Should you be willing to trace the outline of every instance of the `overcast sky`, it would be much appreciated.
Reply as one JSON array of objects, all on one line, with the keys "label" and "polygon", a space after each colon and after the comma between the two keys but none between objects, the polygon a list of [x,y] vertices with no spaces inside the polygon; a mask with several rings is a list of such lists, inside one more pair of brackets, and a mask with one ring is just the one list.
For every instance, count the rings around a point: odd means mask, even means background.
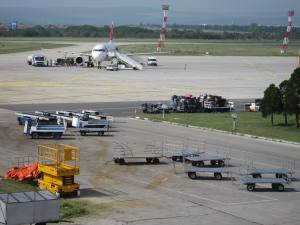
[{"label": "overcast sky", "polygon": [[300,26],[300,0],[170,0],[168,1],[154,0],[58,0],[0,0],[0,21],[8,22],[14,20],[25,23],[48,24],[87,24],[100,25],[109,24],[112,19],[117,24],[131,24],[148,23],[161,24],[161,4],[166,3],[170,4],[169,23],[188,24],[249,24],[254,23],[276,25],[285,25],[287,22],[287,12],[290,8],[295,10],[295,14],[293,22],[295,25]]}]

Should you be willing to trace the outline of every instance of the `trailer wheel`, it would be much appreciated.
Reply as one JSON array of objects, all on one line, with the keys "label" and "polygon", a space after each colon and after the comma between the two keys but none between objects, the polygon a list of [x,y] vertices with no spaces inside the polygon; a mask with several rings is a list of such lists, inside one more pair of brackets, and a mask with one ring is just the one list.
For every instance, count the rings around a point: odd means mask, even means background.
[{"label": "trailer wheel", "polygon": [[247,190],[250,191],[254,191],[255,189],[255,184],[247,184]]},{"label": "trailer wheel", "polygon": [[46,223],[44,222],[40,223],[35,223],[35,225],[46,225]]},{"label": "trailer wheel", "polygon": [[254,174],[252,175],[254,179],[255,178],[262,178],[262,175],[258,173],[259,174]]},{"label": "trailer wheel", "polygon": [[195,179],[197,178],[196,172],[188,172],[188,174],[189,178],[194,180]]},{"label": "trailer wheel", "polygon": [[222,174],[220,173],[214,173],[214,176],[216,180],[222,180]]},{"label": "trailer wheel", "polygon": [[60,139],[61,138],[61,134],[59,133],[53,133],[52,136],[53,139]]},{"label": "trailer wheel", "polygon": [[172,156],[172,161],[176,162],[177,160],[177,156]]},{"label": "trailer wheel", "polygon": [[179,156],[179,161],[182,162],[183,162],[183,156]]},{"label": "trailer wheel", "polygon": [[285,189],[283,184],[279,184],[277,185],[277,189],[279,192],[283,192],[284,190]]},{"label": "trailer wheel", "polygon": [[32,133],[31,135],[32,139],[39,139],[39,134],[37,133]]},{"label": "trailer wheel", "polygon": [[152,159],[153,158],[146,158],[146,162],[149,163],[151,163]]},{"label": "trailer wheel", "polygon": [[86,132],[84,131],[82,131],[80,132],[81,136],[86,136]]},{"label": "trailer wheel", "polygon": [[98,136],[104,136],[104,131],[99,131],[98,134]]},{"label": "trailer wheel", "polygon": [[158,158],[154,158],[152,161],[153,164],[159,164],[159,162],[160,162]]},{"label": "trailer wheel", "polygon": [[210,162],[212,166],[215,166],[216,165],[216,161],[215,160],[211,160]]},{"label": "trailer wheel", "polygon": [[218,166],[223,167],[225,164],[226,163],[222,160],[219,160],[218,162]]},{"label": "trailer wheel", "polygon": [[120,158],[119,160],[119,164],[122,165],[126,164],[125,163],[125,159],[124,158]]},{"label": "trailer wheel", "polygon": [[192,166],[197,166],[199,164],[196,162],[192,162]]},{"label": "trailer wheel", "polygon": [[197,163],[199,167],[203,167],[204,165],[204,161],[198,161]]},{"label": "trailer wheel", "polygon": [[119,159],[117,158],[115,158],[114,161],[117,165],[119,163]]}]

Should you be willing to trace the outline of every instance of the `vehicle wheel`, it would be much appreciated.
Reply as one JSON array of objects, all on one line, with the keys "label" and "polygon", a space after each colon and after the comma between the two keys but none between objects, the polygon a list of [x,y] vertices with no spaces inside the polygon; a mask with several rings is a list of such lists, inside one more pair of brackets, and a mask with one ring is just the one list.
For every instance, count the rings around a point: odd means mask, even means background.
[{"label": "vehicle wheel", "polygon": [[211,162],[210,162],[212,166],[215,166],[216,165],[216,161],[215,160],[211,160]]},{"label": "vehicle wheel", "polygon": [[44,222],[42,223],[37,223],[34,225],[46,225],[46,223]]},{"label": "vehicle wheel", "polygon": [[158,158],[154,158],[152,161],[153,164],[159,164],[159,162],[160,162]]},{"label": "vehicle wheel", "polygon": [[183,162],[183,156],[179,156],[179,161],[182,162]]},{"label": "vehicle wheel", "polygon": [[277,189],[279,192],[283,192],[284,190],[284,185],[280,184],[278,184]]},{"label": "vehicle wheel", "polygon": [[225,164],[226,163],[222,160],[219,160],[218,162],[218,166],[223,167]]},{"label": "vehicle wheel", "polygon": [[153,158],[146,158],[146,162],[149,163],[151,163],[152,159]]},{"label": "vehicle wheel", "polygon": [[262,178],[262,175],[260,174],[253,174],[253,176],[252,174],[253,178]]},{"label": "vehicle wheel", "polygon": [[81,136],[86,136],[86,132],[84,131],[82,131],[80,132]]},{"label": "vehicle wheel", "polygon": [[60,139],[61,138],[61,134],[59,133],[53,133],[52,138],[58,140],[56,139]]},{"label": "vehicle wheel", "polygon": [[31,135],[32,139],[39,139],[39,134],[37,133],[32,133]]},{"label": "vehicle wheel", "polygon": [[197,163],[199,167],[203,167],[204,166],[204,162],[202,161],[200,161]]},{"label": "vehicle wheel", "polygon": [[196,172],[188,172],[188,174],[189,178],[194,180],[195,179],[197,178]]},{"label": "vehicle wheel", "polygon": [[117,158],[115,158],[114,161],[117,165],[119,163],[119,159]]},{"label": "vehicle wheel", "polygon": [[222,174],[220,173],[214,173],[214,176],[216,180],[222,180]]},{"label": "vehicle wheel", "polygon": [[254,191],[255,189],[255,184],[247,184],[247,190],[250,191]]},{"label": "vehicle wheel", "polygon": [[103,136],[104,134],[104,132],[103,131],[99,131],[98,134],[98,136]]},{"label": "vehicle wheel", "polygon": [[172,156],[172,161],[176,162],[177,160],[177,156]]},{"label": "vehicle wheel", "polygon": [[192,166],[197,166],[199,164],[196,162],[192,162]]},{"label": "vehicle wheel", "polygon": [[119,164],[122,165],[126,164],[125,163],[125,162],[124,158],[120,158],[119,160]]}]

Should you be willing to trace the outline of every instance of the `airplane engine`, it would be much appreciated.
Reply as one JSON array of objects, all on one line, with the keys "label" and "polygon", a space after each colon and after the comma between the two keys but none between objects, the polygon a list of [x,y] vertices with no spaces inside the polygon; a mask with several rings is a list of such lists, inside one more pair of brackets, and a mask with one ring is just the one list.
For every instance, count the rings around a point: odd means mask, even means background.
[{"label": "airplane engine", "polygon": [[84,60],[83,61],[83,57],[79,56],[78,58],[77,56],[75,62],[76,60],[76,64],[81,65],[82,64]]}]

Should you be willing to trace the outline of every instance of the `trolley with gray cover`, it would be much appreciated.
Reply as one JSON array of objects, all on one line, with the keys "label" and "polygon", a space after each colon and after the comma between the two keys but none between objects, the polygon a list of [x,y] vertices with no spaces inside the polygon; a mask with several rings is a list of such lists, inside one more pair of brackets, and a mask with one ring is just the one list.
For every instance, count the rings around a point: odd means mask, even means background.
[{"label": "trolley with gray cover", "polygon": [[11,225],[33,224],[38,225],[45,225],[48,223],[59,222],[60,201],[58,197],[54,194],[48,191],[42,190],[44,191],[17,192],[19,193],[6,193],[0,194],[0,224]]},{"label": "trolley with gray cover", "polygon": [[161,159],[164,157],[160,148],[154,145],[147,145],[145,149],[143,154],[139,154],[135,153],[134,152],[130,146],[126,143],[114,143],[113,149],[114,151],[114,155],[113,159],[115,163],[122,165],[129,162],[134,162],[142,160],[145,161],[150,164],[159,164]]},{"label": "trolley with gray cover", "polygon": [[294,172],[292,168],[277,167],[273,168],[268,168],[258,167],[250,166],[252,167],[248,167],[245,176],[240,179],[241,183],[247,186],[247,190],[249,191],[253,191],[255,190],[257,185],[271,185],[272,189],[276,191],[280,191],[281,192],[285,190],[285,185],[290,185],[293,177]]}]

